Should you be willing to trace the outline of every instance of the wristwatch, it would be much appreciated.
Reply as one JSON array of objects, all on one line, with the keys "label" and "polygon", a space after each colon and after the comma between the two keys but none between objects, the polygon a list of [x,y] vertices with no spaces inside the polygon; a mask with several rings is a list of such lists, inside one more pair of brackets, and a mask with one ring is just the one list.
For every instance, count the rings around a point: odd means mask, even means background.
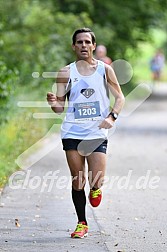
[{"label": "wristwatch", "polygon": [[110,116],[110,114],[115,121],[118,117],[118,114],[112,111],[112,112],[109,113],[109,117]]}]

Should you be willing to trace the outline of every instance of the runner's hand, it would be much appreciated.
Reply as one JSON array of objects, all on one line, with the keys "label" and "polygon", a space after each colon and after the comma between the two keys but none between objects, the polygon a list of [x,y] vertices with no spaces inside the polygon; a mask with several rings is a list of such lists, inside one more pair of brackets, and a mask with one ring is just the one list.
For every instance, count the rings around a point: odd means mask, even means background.
[{"label": "runner's hand", "polygon": [[55,94],[54,93],[48,92],[47,95],[47,100],[49,105],[51,106],[55,106],[57,102],[57,98]]},{"label": "runner's hand", "polygon": [[104,128],[105,129],[109,129],[113,127],[114,125],[114,121],[111,116],[106,118],[105,118],[98,127],[100,128],[98,129]]}]

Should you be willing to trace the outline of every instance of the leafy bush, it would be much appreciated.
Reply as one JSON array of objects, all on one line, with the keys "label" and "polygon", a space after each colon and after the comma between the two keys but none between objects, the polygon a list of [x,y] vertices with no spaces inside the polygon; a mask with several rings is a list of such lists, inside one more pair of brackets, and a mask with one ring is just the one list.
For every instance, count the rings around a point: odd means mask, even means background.
[{"label": "leafy bush", "polygon": [[1,109],[0,118],[0,123],[1,123],[5,120],[7,120],[7,116],[6,114],[9,108],[8,103],[8,102],[10,98],[14,92],[16,83],[17,83],[18,79],[18,72],[7,68],[6,64],[2,61],[0,61],[0,105]]}]

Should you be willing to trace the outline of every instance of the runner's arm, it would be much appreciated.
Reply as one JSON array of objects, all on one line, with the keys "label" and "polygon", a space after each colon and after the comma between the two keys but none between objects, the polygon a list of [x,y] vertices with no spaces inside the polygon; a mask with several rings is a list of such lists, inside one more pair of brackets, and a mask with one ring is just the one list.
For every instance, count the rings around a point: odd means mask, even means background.
[{"label": "runner's arm", "polygon": [[[112,112],[116,113],[118,115],[123,107],[125,100],[124,96],[122,92],[119,84],[113,69],[112,67],[106,64],[105,63],[106,73],[107,81],[109,89],[113,95],[115,99],[115,100],[114,104],[112,108]],[[114,124],[115,120],[113,117],[113,116],[108,115],[100,124],[99,127],[99,129],[103,128],[108,129],[112,128]]]},{"label": "runner's arm", "polygon": [[64,111],[64,107],[66,98],[66,86],[69,80],[69,67],[67,66],[63,68],[62,68],[59,72],[56,79],[57,90],[56,94],[49,92],[47,94],[47,100],[49,104],[50,105],[52,110],[56,113],[62,113]]},{"label": "runner's arm", "polygon": [[125,102],[125,99],[119,84],[116,76],[112,67],[108,65],[105,65],[106,70],[106,74],[108,86],[110,91],[113,95],[115,99],[114,105],[113,106],[112,111],[118,114],[120,113],[122,109]]}]

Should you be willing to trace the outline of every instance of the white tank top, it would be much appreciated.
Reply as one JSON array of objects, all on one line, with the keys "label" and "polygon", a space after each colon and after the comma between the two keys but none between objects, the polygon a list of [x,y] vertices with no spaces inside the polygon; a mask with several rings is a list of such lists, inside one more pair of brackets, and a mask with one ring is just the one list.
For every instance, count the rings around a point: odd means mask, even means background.
[{"label": "white tank top", "polygon": [[103,61],[98,61],[98,65],[95,72],[91,75],[88,76],[84,76],[79,73],[76,66],[76,62],[70,63],[70,75],[69,82],[66,88],[68,101],[68,108],[63,123],[61,127],[61,138],[83,139],[92,139],[107,138],[108,130],[106,129],[99,129],[98,125],[108,116],[110,107],[109,92],[106,79],[105,67]]}]

